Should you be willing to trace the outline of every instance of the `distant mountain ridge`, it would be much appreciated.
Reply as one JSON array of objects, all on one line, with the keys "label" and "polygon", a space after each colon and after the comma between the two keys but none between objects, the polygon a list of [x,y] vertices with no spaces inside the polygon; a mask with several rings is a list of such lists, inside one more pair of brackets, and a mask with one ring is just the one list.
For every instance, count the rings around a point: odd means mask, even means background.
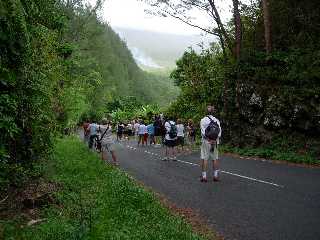
[{"label": "distant mountain ridge", "polygon": [[201,42],[206,47],[208,47],[210,42],[214,41],[214,38],[212,36],[190,35],[179,35],[155,32],[140,30],[124,28],[115,27],[113,28],[126,43],[132,54],[135,60],[140,67],[147,70],[151,68],[160,69],[167,68],[171,69],[175,67],[175,61],[181,57],[184,51],[191,47],[197,50],[201,50]]}]

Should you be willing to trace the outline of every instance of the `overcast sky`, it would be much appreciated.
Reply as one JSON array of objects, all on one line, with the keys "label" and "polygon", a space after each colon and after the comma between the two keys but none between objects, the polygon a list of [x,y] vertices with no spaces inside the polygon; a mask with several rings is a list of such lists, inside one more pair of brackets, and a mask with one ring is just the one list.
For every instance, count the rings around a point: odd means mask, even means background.
[{"label": "overcast sky", "polygon": [[[109,23],[113,27],[121,27],[161,32],[179,34],[183,34],[187,35],[192,34],[199,34],[202,32],[194,28],[190,27],[183,23],[178,20],[168,17],[167,18],[151,16],[145,13],[144,9],[148,8],[148,5],[138,0],[105,0],[104,6],[102,15],[103,19]],[[219,9],[221,16],[224,20],[230,18],[231,14],[229,5],[231,4],[231,0],[217,0],[217,6]],[[203,25],[207,24],[208,20],[202,15],[198,12],[194,12],[193,16],[197,18],[197,22]],[[93,0],[89,1],[92,2],[96,2]]]}]

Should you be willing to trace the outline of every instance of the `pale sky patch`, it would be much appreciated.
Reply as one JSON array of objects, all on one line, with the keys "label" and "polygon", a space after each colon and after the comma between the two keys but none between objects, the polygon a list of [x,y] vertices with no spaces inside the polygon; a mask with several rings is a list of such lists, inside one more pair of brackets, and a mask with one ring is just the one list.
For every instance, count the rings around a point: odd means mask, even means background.
[{"label": "pale sky patch", "polygon": [[[103,19],[109,23],[113,27],[118,27],[152,31],[176,34],[190,35],[193,34],[199,34],[203,33],[201,30],[191,27],[185,24],[178,20],[171,17],[162,17],[152,16],[146,13],[145,13],[144,9],[151,8],[143,2],[136,0],[106,0],[104,4],[102,15]],[[217,0],[216,2],[219,12],[220,10],[221,17],[224,21],[229,20],[232,14],[229,7],[233,2],[230,0]],[[210,20],[199,11],[192,12],[192,17],[196,18],[196,22],[203,26],[210,26]],[[94,0],[90,0],[90,2],[95,2]]]}]

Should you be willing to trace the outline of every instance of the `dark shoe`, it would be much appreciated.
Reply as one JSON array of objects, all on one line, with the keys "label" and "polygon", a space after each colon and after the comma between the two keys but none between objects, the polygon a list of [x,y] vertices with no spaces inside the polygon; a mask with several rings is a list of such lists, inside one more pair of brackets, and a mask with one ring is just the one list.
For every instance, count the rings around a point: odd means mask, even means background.
[{"label": "dark shoe", "polygon": [[200,182],[207,182],[207,178],[200,177]]},{"label": "dark shoe", "polygon": [[217,177],[213,177],[213,181],[215,182],[219,182],[221,180]]}]

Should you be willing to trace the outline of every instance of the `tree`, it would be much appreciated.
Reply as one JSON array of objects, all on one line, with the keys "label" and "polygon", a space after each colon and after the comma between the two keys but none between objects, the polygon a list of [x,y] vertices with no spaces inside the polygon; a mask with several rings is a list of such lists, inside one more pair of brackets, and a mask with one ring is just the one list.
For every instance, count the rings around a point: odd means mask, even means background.
[{"label": "tree", "polygon": [[[165,17],[169,16],[177,19],[188,25],[199,29],[207,33],[218,37],[222,48],[225,54],[227,49],[234,55],[233,44],[229,35],[221,19],[214,0],[180,0],[176,1],[164,0],[141,0],[148,4],[152,7],[151,11],[150,9],[146,10],[149,14]],[[204,26],[199,24],[194,21],[195,20],[191,15],[191,11],[195,9],[202,12],[211,19],[210,25]]]},{"label": "tree", "polygon": [[265,40],[266,51],[268,54],[271,53],[272,49],[272,45],[271,30],[271,18],[269,10],[269,4],[270,4],[269,0],[262,0],[263,16],[264,20],[264,24]]},{"label": "tree", "polygon": [[241,19],[239,11],[239,1],[237,0],[233,0],[234,17],[235,27],[235,46],[236,44],[235,54],[238,61],[240,58],[241,50],[242,32],[242,28]]}]

